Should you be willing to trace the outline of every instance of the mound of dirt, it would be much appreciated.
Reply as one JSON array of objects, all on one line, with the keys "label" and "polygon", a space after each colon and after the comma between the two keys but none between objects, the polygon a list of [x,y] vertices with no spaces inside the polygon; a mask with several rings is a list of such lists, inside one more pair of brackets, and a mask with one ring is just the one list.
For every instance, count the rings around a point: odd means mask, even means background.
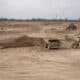
[{"label": "mound of dirt", "polygon": [[14,40],[13,41],[9,43],[10,42],[6,43],[3,43],[1,44],[2,48],[6,48],[15,47],[25,47],[38,46],[42,46],[43,44],[43,40],[44,42],[43,38],[41,38],[29,37],[24,35],[24,36],[19,37]]},{"label": "mound of dirt", "polygon": [[32,44],[33,40],[33,39],[27,36],[22,36],[18,38],[13,42],[17,45],[15,46],[33,46],[33,42]]}]

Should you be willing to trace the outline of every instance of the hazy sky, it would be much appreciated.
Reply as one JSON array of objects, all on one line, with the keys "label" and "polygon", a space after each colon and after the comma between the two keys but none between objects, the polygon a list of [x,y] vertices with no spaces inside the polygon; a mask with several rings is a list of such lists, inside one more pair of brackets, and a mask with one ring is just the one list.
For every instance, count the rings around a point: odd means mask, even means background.
[{"label": "hazy sky", "polygon": [[53,18],[66,18],[75,19],[80,18],[80,0],[0,0],[0,17],[15,18],[20,18],[24,19],[29,18],[50,18],[48,19]]}]

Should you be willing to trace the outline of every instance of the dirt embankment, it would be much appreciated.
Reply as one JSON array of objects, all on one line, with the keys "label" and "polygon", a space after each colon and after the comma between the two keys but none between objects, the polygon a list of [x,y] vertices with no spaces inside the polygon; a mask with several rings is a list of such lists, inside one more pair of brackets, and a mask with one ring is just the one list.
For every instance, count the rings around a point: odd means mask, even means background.
[{"label": "dirt embankment", "polygon": [[24,35],[24,36],[19,37],[10,41],[10,39],[2,41],[0,43],[1,48],[5,48],[16,47],[25,47],[38,46],[42,46],[44,41],[43,38],[41,38],[29,37]]}]

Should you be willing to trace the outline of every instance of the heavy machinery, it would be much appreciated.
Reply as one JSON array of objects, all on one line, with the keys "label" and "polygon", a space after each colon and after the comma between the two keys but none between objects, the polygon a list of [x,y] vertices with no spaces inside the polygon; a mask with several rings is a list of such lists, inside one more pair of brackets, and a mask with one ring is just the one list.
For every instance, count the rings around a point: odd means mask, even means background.
[{"label": "heavy machinery", "polygon": [[80,38],[75,39],[75,38],[74,36],[71,40],[67,40],[65,37],[65,39],[55,38],[45,38],[44,41],[44,47],[50,49],[54,49],[67,48],[75,48],[75,49],[80,47]]},{"label": "heavy machinery", "polygon": [[50,39],[46,38],[48,39],[44,39],[44,47],[50,49],[57,49],[61,48],[61,40],[60,39],[52,38],[54,39]]},{"label": "heavy machinery", "polygon": [[[80,36],[79,31],[75,30],[65,30],[59,31],[61,30],[55,30],[57,31],[53,31],[53,33],[47,34],[47,36],[48,37],[44,38],[44,47],[50,49],[54,49],[67,48],[79,48],[80,46]],[[70,28],[71,28],[75,27],[71,24]],[[77,29],[77,28],[76,27],[76,29]]]}]

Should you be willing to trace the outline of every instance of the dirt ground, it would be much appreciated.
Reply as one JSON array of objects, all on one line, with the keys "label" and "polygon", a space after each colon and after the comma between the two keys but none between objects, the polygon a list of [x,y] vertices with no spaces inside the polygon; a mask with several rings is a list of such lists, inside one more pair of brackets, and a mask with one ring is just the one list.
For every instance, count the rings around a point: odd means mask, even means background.
[{"label": "dirt ground", "polygon": [[[65,49],[49,50],[42,47],[36,46],[32,47],[22,47],[10,48],[0,49],[0,80],[80,80],[80,49]],[[61,30],[65,29],[65,25],[66,27],[69,23],[70,22],[64,23],[48,23],[44,23],[36,22],[38,23],[31,22],[25,23],[27,22],[0,22],[0,29],[1,27],[0,36],[0,41],[6,40],[9,39],[13,39],[20,36],[24,35],[28,35],[32,37],[44,37],[47,35],[44,32],[49,30],[53,28],[54,32],[57,29],[61,29]],[[80,23],[75,23],[78,27],[79,29],[79,27]]]},{"label": "dirt ground", "polygon": [[0,80],[80,80],[80,50],[78,49],[74,49],[76,50],[72,49],[68,50],[69,49],[61,50],[50,50],[42,49],[39,47],[30,47],[26,48],[27,47],[23,48],[16,48],[15,50],[15,48],[0,50]]}]

